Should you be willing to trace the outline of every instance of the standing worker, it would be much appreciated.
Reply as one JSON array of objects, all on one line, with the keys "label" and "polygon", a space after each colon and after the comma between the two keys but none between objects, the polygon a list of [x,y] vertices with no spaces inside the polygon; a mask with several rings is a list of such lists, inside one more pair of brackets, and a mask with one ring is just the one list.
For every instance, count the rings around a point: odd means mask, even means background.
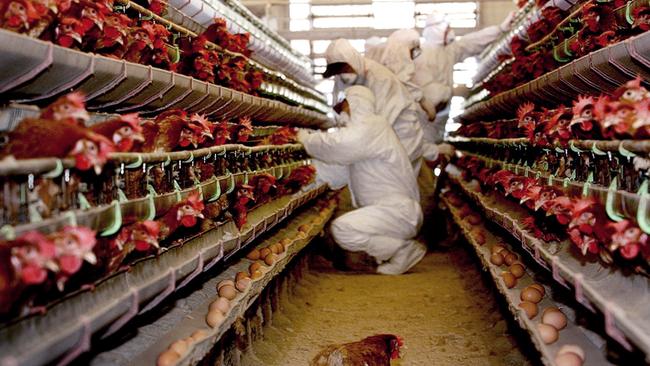
[{"label": "standing worker", "polygon": [[327,68],[322,77],[327,78],[335,76],[336,85],[340,88],[345,88],[355,85],[361,85],[370,89],[374,95],[375,101],[375,112],[387,120],[397,135],[408,155],[409,159],[417,173],[419,169],[422,156],[423,133],[419,121],[418,111],[412,96],[408,90],[392,72],[382,65],[361,55],[346,39],[338,39],[331,42],[326,52]]},{"label": "standing worker", "polygon": [[509,31],[515,12],[509,14],[500,26],[493,26],[465,35],[455,42],[455,34],[441,14],[433,13],[428,17],[422,34],[424,41],[421,46],[422,53],[415,61],[416,72],[413,81],[420,86],[423,96],[421,103],[429,118],[434,123],[425,125],[425,140],[438,145],[443,141],[446,123],[449,112],[449,102],[453,93],[453,65],[467,58],[477,55],[504,32]]},{"label": "standing worker", "polygon": [[384,117],[375,113],[375,97],[370,89],[360,86],[354,86],[346,89],[346,99],[342,103],[341,121],[346,125],[333,133],[299,131],[298,138],[308,153],[315,158],[314,164],[317,170],[317,178],[334,188],[349,187],[353,206],[358,208],[339,217],[332,222],[331,230],[335,241],[344,249],[351,251],[362,251],[377,259],[377,273],[395,275],[404,273],[418,263],[426,253],[426,246],[412,239],[416,235],[422,222],[422,214],[419,202],[419,194],[415,176],[406,153],[396,135]]}]

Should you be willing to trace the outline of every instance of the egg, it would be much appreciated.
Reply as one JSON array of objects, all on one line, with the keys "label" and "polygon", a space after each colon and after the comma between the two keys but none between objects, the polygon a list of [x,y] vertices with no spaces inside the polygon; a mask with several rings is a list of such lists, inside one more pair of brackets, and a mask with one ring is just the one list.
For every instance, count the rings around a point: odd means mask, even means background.
[{"label": "egg", "polygon": [[188,350],[188,345],[185,341],[181,340],[177,340],[169,346],[169,349],[174,351],[181,356],[183,356]]},{"label": "egg", "polygon": [[278,258],[276,254],[271,254],[267,256],[266,256],[264,260],[267,265],[271,266],[277,259]]},{"label": "egg", "polygon": [[207,330],[203,329],[199,329],[190,336],[194,342],[198,342],[203,340],[209,336],[210,334]]},{"label": "egg", "polygon": [[292,244],[292,240],[291,240],[288,238],[284,238],[279,242],[286,248]]},{"label": "egg", "polygon": [[517,280],[510,272],[502,272],[501,276],[502,276],[504,282],[507,288],[512,288],[516,286]]},{"label": "egg", "polygon": [[[559,308],[558,308],[554,306],[550,306],[546,308],[545,308],[542,314],[544,315],[545,314],[551,312],[555,312],[560,311]],[[533,285],[532,285],[528,287],[533,287]]]},{"label": "egg", "polygon": [[304,239],[308,236],[306,232],[299,231],[296,236],[296,238],[300,239]]},{"label": "egg", "polygon": [[545,290],[544,286],[543,286],[539,284],[535,283],[529,286],[529,287],[537,289],[542,295],[543,297],[545,294]]},{"label": "egg", "polygon": [[208,337],[209,335],[208,331],[207,331],[203,329],[200,329],[196,331],[189,337],[194,341],[192,342],[198,342]]},{"label": "egg", "polygon": [[466,221],[472,225],[477,225],[481,223],[482,219],[479,215],[475,214],[470,214],[472,215],[467,216]]},{"label": "egg", "polygon": [[217,285],[217,290],[220,290],[222,287],[227,286],[234,286],[235,284],[235,282],[231,280],[221,280]]},{"label": "egg", "polygon": [[542,340],[545,344],[551,344],[557,341],[559,334],[557,330],[553,327],[552,326],[540,323],[541,324],[537,324],[537,327],[540,334],[540,336]]},{"label": "egg", "polygon": [[504,260],[503,256],[499,253],[495,253],[491,255],[490,260],[491,263],[497,266],[501,266],[504,262]]},{"label": "egg", "polygon": [[265,258],[267,256],[272,253],[271,249],[267,248],[264,248],[260,249],[260,258]]},{"label": "egg", "polygon": [[519,263],[513,263],[509,268],[510,272],[517,278],[519,279],[520,278],[525,274],[525,269],[523,265]]},{"label": "egg", "polygon": [[276,254],[280,253],[279,252],[277,246],[274,244],[268,247],[271,251],[271,253]]},{"label": "egg", "polygon": [[585,354],[584,350],[580,347],[576,345],[570,344],[566,344],[568,345],[563,345],[557,353],[558,356],[567,353],[573,353],[580,357],[584,362],[585,358]]},{"label": "egg", "polygon": [[263,277],[263,275],[262,271],[258,269],[252,272],[251,273],[251,279],[254,280],[258,279],[262,277]]},{"label": "egg", "polygon": [[305,233],[309,232],[311,228],[311,226],[307,224],[303,224],[298,227],[298,231]]},{"label": "egg", "polygon": [[209,306],[209,311],[212,311],[217,310],[225,314],[230,310],[230,302],[227,298],[223,297],[219,297],[218,299],[212,302]]},{"label": "egg", "polygon": [[217,310],[213,310],[215,311],[209,311],[206,317],[206,322],[210,327],[214,328],[219,326],[225,319],[225,315],[219,311]]},{"label": "egg", "polygon": [[261,270],[262,265],[261,262],[253,262],[249,267],[249,271],[251,275],[251,279],[252,278],[252,274],[256,271]]},{"label": "egg", "polygon": [[254,261],[260,259],[260,251],[256,248],[255,248],[247,254],[246,258]]},{"label": "egg", "polygon": [[520,294],[520,298],[522,301],[526,301],[531,302],[536,304],[540,302],[543,296],[542,295],[537,289],[530,287],[528,287],[523,290],[522,290]]},{"label": "egg", "polygon": [[237,281],[236,285],[236,289],[242,292],[246,291],[249,286],[250,286],[251,280],[250,278],[245,278],[238,281]]},{"label": "egg", "polygon": [[516,262],[518,259],[517,255],[513,253],[510,253],[504,256],[504,260],[505,264],[509,266]]},{"label": "egg", "polygon": [[552,326],[558,330],[561,330],[565,328],[567,324],[567,319],[565,315],[560,311],[545,311],[542,317],[542,323]]},{"label": "egg", "polygon": [[229,300],[233,300],[237,295],[237,291],[235,287],[231,285],[226,285],[222,287],[218,291],[220,296],[225,298]]},{"label": "egg", "polygon": [[242,272],[238,272],[235,277],[235,282],[236,282],[244,278],[250,278],[249,274],[246,272],[240,271]]},{"label": "egg", "polygon": [[533,319],[538,313],[538,308],[536,304],[531,302],[526,301],[522,301],[518,306],[519,306],[519,308],[523,309],[529,319]]},{"label": "egg", "polygon": [[574,353],[569,352],[559,355],[558,354],[555,358],[555,364],[558,366],[582,366],[583,362],[583,361],[579,356]]},{"label": "egg", "polygon": [[474,239],[477,244],[481,246],[485,244],[486,243],[486,239],[484,233],[480,231],[476,231],[478,232],[474,232]]},{"label": "egg", "polygon": [[493,246],[492,245],[491,252],[492,254],[497,253],[499,253],[505,249],[506,248],[502,245],[498,244]]},{"label": "egg", "polygon": [[279,252],[280,253],[284,253],[286,250],[284,246],[280,243],[277,243],[276,246],[278,246]]},{"label": "egg", "polygon": [[321,224],[323,220],[322,220],[319,215],[319,217],[315,217],[311,222],[313,226],[317,226]]},{"label": "egg", "polygon": [[175,365],[178,360],[180,359],[180,355],[174,351],[172,350],[166,350],[160,354],[157,360],[157,366],[170,366]]}]

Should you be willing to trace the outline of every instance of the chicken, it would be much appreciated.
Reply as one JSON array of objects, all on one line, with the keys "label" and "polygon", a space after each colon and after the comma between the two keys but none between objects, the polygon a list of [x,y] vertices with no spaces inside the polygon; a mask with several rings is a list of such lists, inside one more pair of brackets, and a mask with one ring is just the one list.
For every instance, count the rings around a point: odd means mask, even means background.
[{"label": "chicken", "polygon": [[197,136],[197,145],[206,145],[213,146],[213,133],[214,125],[203,116],[195,113],[190,116],[190,127],[194,133],[195,136]]},{"label": "chicken", "polygon": [[402,339],[398,336],[390,334],[381,334],[368,337],[360,341],[338,345],[332,345],[325,348],[312,360],[310,366],[391,366],[391,360],[400,359],[400,349],[404,344]]},{"label": "chicken", "polygon": [[297,130],[292,127],[280,127],[272,134],[263,139],[260,145],[282,145],[297,142]]},{"label": "chicken", "polygon": [[152,36],[151,40],[153,45],[152,51],[148,59],[141,59],[141,63],[146,64],[163,69],[175,71],[177,68],[177,62],[173,61],[167,45],[171,43],[171,32],[163,25],[155,23],[150,23],[142,26],[150,27],[150,32]]},{"label": "chicken", "polygon": [[608,237],[606,230],[607,219],[604,215],[605,210],[602,206],[592,199],[583,198],[581,199],[576,199],[572,208],[571,219],[569,223],[567,232],[572,243],[580,249],[584,256],[589,252],[595,254],[599,253],[601,245],[604,239]]},{"label": "chicken", "polygon": [[572,119],[571,109],[561,106],[554,111],[545,127],[545,135],[548,136],[548,141],[557,142],[562,146],[566,147],[572,136],[571,130],[569,126]]},{"label": "chicken", "polygon": [[526,204],[525,205],[529,208],[535,211],[542,209],[542,211],[547,212],[552,204],[554,199],[562,195],[562,192],[558,189],[551,186],[541,186],[536,184],[530,186],[526,191],[519,202]]},{"label": "chicken", "polygon": [[248,210],[255,201],[254,191],[254,187],[246,184],[239,184],[236,188],[232,195],[233,197],[231,207],[230,207],[234,222],[240,230],[247,222],[247,214]]},{"label": "chicken", "polygon": [[597,139],[601,137],[600,125],[597,122],[594,117],[594,109],[595,101],[593,97],[589,96],[579,96],[573,105],[572,112],[573,116],[570,125],[571,130],[577,139]]},{"label": "chicken", "polygon": [[61,230],[47,236],[55,244],[55,261],[60,270],[57,274],[56,279],[57,288],[61,291],[65,290],[65,285],[69,278],[78,273],[82,267],[84,260],[93,266],[98,262],[93,250],[97,242],[95,231],[83,226],[66,226]]},{"label": "chicken", "polygon": [[254,176],[248,183],[254,188],[254,196],[257,204],[263,204],[269,201],[274,197],[277,192],[276,179],[273,175],[265,173]]},{"label": "chicken", "polygon": [[218,146],[226,144],[230,142],[232,138],[230,131],[230,127],[227,120],[221,120],[223,121],[213,124],[213,146]]},{"label": "chicken", "polygon": [[145,141],[143,145],[138,150],[145,152],[169,152],[190,147],[198,148],[199,139],[191,125],[187,112],[179,109],[172,109],[164,112],[158,115],[154,121],[147,121],[142,124]]},{"label": "chicken", "polygon": [[602,136],[606,139],[627,139],[631,138],[634,132],[633,127],[635,120],[634,114],[635,110],[634,105],[630,103],[626,103],[614,100],[606,96],[601,96],[596,103],[594,107],[594,115],[599,124],[602,131]]},{"label": "chicken", "polygon": [[519,106],[517,113],[518,127],[524,136],[525,136],[532,140],[534,134],[535,128],[540,121],[542,117],[542,113],[535,111],[535,104],[528,102]]},{"label": "chicken", "polygon": [[280,193],[285,194],[294,193],[298,191],[303,187],[309,184],[314,181],[316,173],[315,167],[311,165],[301,166],[293,170],[290,175],[282,180],[281,183]]},{"label": "chicken", "polygon": [[42,15],[37,10],[35,6],[35,2],[31,0],[13,0],[11,1],[3,1],[0,5],[0,13],[2,16],[0,19],[0,27],[18,33],[29,33],[33,26]]},{"label": "chicken", "polygon": [[59,98],[54,102],[42,110],[40,116],[41,119],[65,122],[83,127],[89,121],[90,117],[85,107],[85,96],[81,93],[77,92],[73,92]]},{"label": "chicken", "polygon": [[149,59],[154,47],[153,39],[156,37],[153,28],[146,23],[142,26],[132,26],[127,29],[126,40],[124,47],[117,47],[109,56],[125,60],[136,63],[142,63]]},{"label": "chicken", "polygon": [[64,122],[39,119],[25,119],[12,131],[8,135],[8,142],[0,153],[0,157],[5,158],[11,156],[15,159],[50,158],[62,158],[71,157],[75,159],[75,168],[84,171],[94,168],[95,173],[99,175],[108,160],[110,154],[116,150],[114,144],[103,136],[94,133],[88,129]]},{"label": "chicken", "polygon": [[133,148],[136,142],[144,143],[143,129],[140,125],[140,119],[137,113],[123,115],[103,122],[100,122],[90,127],[90,130],[109,139],[115,144],[117,151],[122,152],[130,152]]},{"label": "chicken", "polygon": [[75,18],[70,16],[66,16],[59,21],[55,29],[54,43],[64,47],[68,48],[81,49],[85,32],[83,23]]},{"label": "chicken", "polygon": [[26,300],[24,294],[26,287],[44,284],[48,277],[48,273],[58,271],[58,266],[54,263],[55,251],[55,244],[44,235],[36,231],[31,231],[20,236],[14,240],[6,242],[0,242],[0,316],[4,315],[19,308]]},{"label": "chicken", "polygon": [[635,225],[629,220],[623,220],[619,222],[609,222],[607,225],[607,229],[610,234],[607,246],[610,252],[614,253],[618,251],[623,258],[630,260],[634,259],[642,252],[647,255],[648,251],[648,235],[643,232],[640,228]]},{"label": "chicken", "polygon": [[248,117],[241,117],[238,124],[233,125],[230,130],[231,136],[231,140],[240,143],[247,142],[249,138],[253,132],[252,120]]},{"label": "chicken", "polygon": [[175,205],[162,217],[156,221],[159,223],[159,240],[161,241],[167,239],[181,227],[189,228],[194,227],[197,223],[199,219],[204,219],[203,211],[205,207],[202,201],[200,200],[198,192],[194,192]]},{"label": "chicken", "polygon": [[181,51],[184,56],[178,68],[179,72],[196,78],[203,81],[215,83],[215,68],[219,61],[219,55],[213,50],[207,50],[207,39],[204,35],[193,39],[186,37],[180,38],[178,43]]},{"label": "chicken", "polygon": [[101,240],[94,248],[94,253],[97,258],[100,271],[100,275],[106,275],[117,271],[124,260],[131,252],[150,253],[154,248],[156,252],[159,249],[158,238],[160,231],[160,223],[155,221],[146,221],[142,221],[123,227],[120,231],[114,238]]},{"label": "chicken", "polygon": [[547,216],[551,216],[555,218],[556,222],[564,226],[568,225],[571,220],[571,215],[574,204],[574,200],[566,196],[559,196],[549,201],[546,205],[547,207],[546,212]]},{"label": "chicken", "polygon": [[632,13],[632,17],[634,20],[632,27],[635,31],[644,32],[650,30],[650,6],[639,6],[635,8]]},{"label": "chicken", "polygon": [[650,98],[648,98],[634,104],[635,109],[634,114],[635,119],[632,125],[633,133],[635,139],[650,139]]},{"label": "chicken", "polygon": [[612,97],[612,98],[622,103],[626,104],[633,105],[644,100],[650,99],[650,93],[646,88],[642,86],[643,79],[639,76],[616,89]]},{"label": "chicken", "polygon": [[90,47],[94,52],[104,54],[111,54],[118,53],[117,49],[122,49],[126,46],[128,31],[132,25],[132,20],[123,14],[116,13],[112,13],[106,16],[103,32],[97,37],[95,43]]}]

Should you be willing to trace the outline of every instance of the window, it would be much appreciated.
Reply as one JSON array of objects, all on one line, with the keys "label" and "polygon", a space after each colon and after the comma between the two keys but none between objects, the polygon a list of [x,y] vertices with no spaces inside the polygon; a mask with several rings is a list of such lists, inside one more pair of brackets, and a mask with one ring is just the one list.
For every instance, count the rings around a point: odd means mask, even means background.
[{"label": "window", "polygon": [[311,6],[311,13],[314,17],[337,16],[372,16],[372,5],[315,5]]},{"label": "window", "polygon": [[413,1],[402,1],[374,0],[372,6],[374,17],[374,28],[379,29],[390,29],[413,28],[414,24],[414,19],[415,5]]},{"label": "window", "polygon": [[476,2],[440,2],[442,3],[415,4],[416,24],[417,27],[424,27],[427,16],[435,11],[444,15],[452,28],[474,28],[477,24],[477,15],[478,7]]},{"label": "window", "polygon": [[311,53],[310,41],[308,40],[292,40],[291,43],[292,48],[301,53],[307,56],[309,56]]},{"label": "window", "polygon": [[373,17],[324,17],[320,18],[313,18],[313,28],[369,28],[373,26]]}]

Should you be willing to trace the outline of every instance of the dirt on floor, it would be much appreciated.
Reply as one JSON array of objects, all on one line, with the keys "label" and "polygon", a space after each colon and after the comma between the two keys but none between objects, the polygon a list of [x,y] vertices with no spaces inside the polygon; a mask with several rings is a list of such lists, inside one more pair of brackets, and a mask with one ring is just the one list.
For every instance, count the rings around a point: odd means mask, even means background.
[{"label": "dirt on floor", "polygon": [[308,365],[311,360],[324,346],[355,341],[380,333],[393,333],[402,337],[407,347],[401,360],[392,365],[455,365],[506,365],[521,366],[530,364],[508,332],[508,326],[496,301],[492,290],[487,287],[474,260],[467,251],[467,247],[457,247],[447,251],[430,253],[409,274],[389,277],[372,274],[361,274],[337,271],[322,259],[316,261],[296,289],[296,294],[284,304],[282,310],[274,314],[272,324],[264,329],[264,340],[253,343],[252,352],[244,357],[242,365]]}]

